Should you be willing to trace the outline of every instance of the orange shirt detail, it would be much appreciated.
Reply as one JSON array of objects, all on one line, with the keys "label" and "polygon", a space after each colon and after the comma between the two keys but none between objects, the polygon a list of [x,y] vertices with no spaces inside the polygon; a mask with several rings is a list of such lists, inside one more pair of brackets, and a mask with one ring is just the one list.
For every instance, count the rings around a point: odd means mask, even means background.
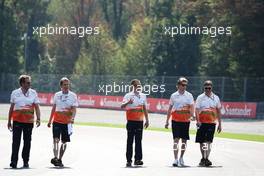
[{"label": "orange shirt detail", "polygon": [[179,110],[176,110],[171,113],[172,117],[172,120],[178,122],[190,122],[191,113],[190,110],[190,104],[189,106],[185,106]]},{"label": "orange shirt detail", "polygon": [[12,112],[12,120],[15,121],[23,123],[34,123],[34,105],[30,106],[25,106],[23,109],[15,110]]},{"label": "orange shirt detail", "polygon": [[142,105],[140,106],[136,106],[138,107],[128,109],[126,110],[126,114],[127,120],[136,121],[143,121],[144,117],[144,110]]},{"label": "orange shirt detail", "polygon": [[202,123],[215,123],[215,122],[217,118],[217,112],[216,108],[209,108],[202,110],[199,115],[199,121]]}]

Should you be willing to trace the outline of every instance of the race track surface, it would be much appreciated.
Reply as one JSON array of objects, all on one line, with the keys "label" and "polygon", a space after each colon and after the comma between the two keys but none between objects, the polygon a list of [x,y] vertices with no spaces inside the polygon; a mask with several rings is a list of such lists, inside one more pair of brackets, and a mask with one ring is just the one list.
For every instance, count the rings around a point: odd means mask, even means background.
[{"label": "race track surface", "polygon": [[40,128],[34,128],[33,133],[32,145],[30,163],[30,169],[21,169],[22,164],[21,153],[17,169],[9,169],[11,150],[11,141],[12,133],[6,129],[6,122],[0,121],[1,132],[0,137],[1,140],[0,145],[1,156],[0,165],[0,176],[63,176],[83,175],[100,176],[164,176],[187,175],[202,176],[206,175],[217,176],[238,176],[252,176],[256,175],[260,176],[264,175],[264,163],[262,159],[264,155],[264,143],[252,142],[215,138],[214,144],[210,159],[213,163],[213,167],[207,168],[197,167],[200,159],[199,145],[194,142],[194,136],[191,136],[185,156],[185,163],[188,167],[180,168],[175,168],[171,166],[173,160],[172,141],[172,133],[149,131],[144,131],[143,142],[143,158],[145,166],[136,168],[125,168],[126,161],[125,156],[126,134],[126,129],[100,127],[80,126],[74,125],[74,132],[72,136],[63,160],[65,168],[55,168],[49,163],[52,156],[52,136],[51,129],[47,128],[44,122]]}]

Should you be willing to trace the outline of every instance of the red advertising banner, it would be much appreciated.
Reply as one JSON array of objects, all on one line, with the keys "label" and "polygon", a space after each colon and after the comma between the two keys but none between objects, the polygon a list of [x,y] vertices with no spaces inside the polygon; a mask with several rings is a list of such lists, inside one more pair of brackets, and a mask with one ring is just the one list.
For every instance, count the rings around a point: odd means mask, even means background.
[{"label": "red advertising banner", "polygon": [[[107,96],[95,95],[80,94],[76,95],[78,96],[79,107],[83,107],[94,108],[115,109],[119,110],[122,108],[120,108],[122,101],[123,97],[119,96]],[[221,111],[222,117],[235,118],[256,118],[256,110],[257,104],[255,103],[233,102],[222,102],[222,107]],[[162,113],[166,113],[168,108],[169,108],[169,99],[148,98],[147,109],[151,112]],[[38,94],[41,104],[46,105],[51,105],[53,102],[53,94],[49,93],[40,93]]]},{"label": "red advertising banner", "polygon": [[222,116],[227,117],[237,118],[241,117],[246,118],[256,118],[256,109],[257,105],[256,103],[252,103],[236,102],[222,102],[222,106],[221,111]]}]

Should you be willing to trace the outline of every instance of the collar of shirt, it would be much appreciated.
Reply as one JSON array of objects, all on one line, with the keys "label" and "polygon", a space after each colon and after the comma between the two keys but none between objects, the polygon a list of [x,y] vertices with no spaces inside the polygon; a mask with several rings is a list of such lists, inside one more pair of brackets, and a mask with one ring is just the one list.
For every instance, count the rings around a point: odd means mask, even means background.
[{"label": "collar of shirt", "polygon": [[210,96],[209,96],[204,93],[203,93],[205,97],[209,98],[213,100],[214,100],[214,93],[212,91]]},{"label": "collar of shirt", "polygon": [[186,91],[185,90],[183,94],[182,94],[178,91],[176,91],[176,95],[178,96],[181,95],[185,96],[186,95]]}]

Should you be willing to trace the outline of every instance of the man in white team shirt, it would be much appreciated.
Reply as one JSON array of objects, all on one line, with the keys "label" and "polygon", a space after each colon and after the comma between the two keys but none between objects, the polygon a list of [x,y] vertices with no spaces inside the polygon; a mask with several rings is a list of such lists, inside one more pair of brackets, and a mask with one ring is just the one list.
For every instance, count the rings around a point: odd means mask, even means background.
[{"label": "man in white team shirt", "polygon": [[[76,113],[76,108],[78,105],[77,99],[77,95],[71,91],[69,89],[70,85],[70,81],[68,78],[64,77],[60,80],[60,83],[61,91],[57,92],[54,97],[54,102],[51,113],[50,118],[48,123],[48,127],[50,127],[52,122],[53,122],[53,143],[54,147],[53,150],[54,154],[54,158],[51,159],[51,162],[53,165],[63,167],[62,158],[66,149],[66,142],[70,142],[71,124],[73,124]],[[59,151],[59,142],[61,139],[61,146]]]},{"label": "man in white team shirt", "polygon": [[221,108],[221,104],[218,96],[213,93],[212,90],[213,85],[211,80],[208,80],[204,82],[204,93],[203,93],[197,97],[196,103],[195,105],[195,109],[197,124],[198,129],[196,135],[196,143],[200,143],[200,149],[202,156],[202,158],[199,164],[201,166],[211,166],[212,162],[209,160],[209,156],[211,151],[211,144],[213,141],[215,131],[216,121],[218,121],[218,123],[217,132],[220,133],[222,129],[221,120],[221,114],[220,112]]},{"label": "man in white team shirt", "polygon": [[[17,89],[12,92],[10,101],[11,105],[9,111],[8,123],[7,125],[9,130],[13,132],[12,141],[12,153],[10,167],[17,168],[18,155],[20,144],[21,139],[21,135],[23,132],[24,147],[23,145],[22,156],[24,165],[22,166],[27,169],[30,165],[28,164],[29,160],[31,145],[31,141],[32,131],[34,120],[34,110],[36,110],[37,121],[36,122],[37,127],[41,126],[40,125],[40,115],[39,104],[40,102],[37,95],[36,91],[30,88],[31,86],[31,77],[27,75],[21,75],[19,78],[19,83],[21,87]],[[13,121],[13,124],[10,122]]]},{"label": "man in white team shirt", "polygon": [[127,122],[126,126],[127,132],[127,141],[126,156],[127,162],[126,166],[131,168],[132,164],[133,144],[134,138],[135,140],[135,158],[134,165],[143,165],[142,156],[142,145],[141,141],[142,141],[143,128],[144,116],[146,120],[144,126],[146,129],[149,125],[148,114],[146,107],[147,102],[145,94],[141,93],[141,89],[142,89],[140,81],[138,79],[134,79],[131,81],[132,91],[128,93],[124,96],[121,108],[126,108],[126,114]]},{"label": "man in white team shirt", "polygon": [[[187,86],[188,82],[187,78],[181,77],[177,82],[177,91],[171,95],[170,99],[169,104],[170,105],[168,110],[166,123],[164,128],[168,128],[170,119],[172,116],[172,130],[174,143],[173,148],[175,161],[174,159],[173,165],[174,167],[179,166],[184,166],[184,162],[183,158],[186,148],[187,144],[187,140],[189,140],[189,132],[190,120],[191,118],[194,114],[194,100],[192,94],[185,90]],[[181,153],[179,161],[178,159],[178,145],[180,138],[182,143],[181,148]]]}]

